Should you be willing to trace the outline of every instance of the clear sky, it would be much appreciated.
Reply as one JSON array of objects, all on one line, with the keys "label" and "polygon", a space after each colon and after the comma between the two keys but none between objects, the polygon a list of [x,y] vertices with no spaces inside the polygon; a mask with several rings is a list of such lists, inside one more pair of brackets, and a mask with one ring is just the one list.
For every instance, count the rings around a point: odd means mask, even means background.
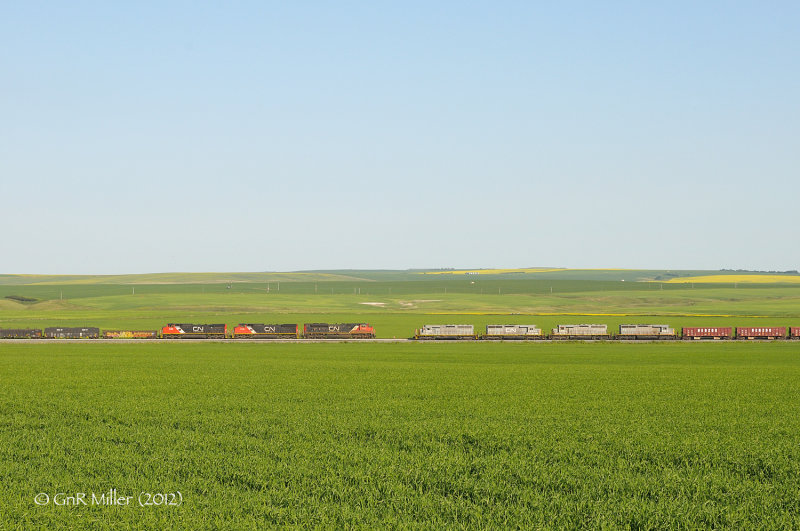
[{"label": "clear sky", "polygon": [[247,271],[358,268],[567,266],[574,267],[800,269],[800,2],[532,2],[432,2],[176,2],[0,2],[0,256],[1,273],[124,273],[174,271]]}]

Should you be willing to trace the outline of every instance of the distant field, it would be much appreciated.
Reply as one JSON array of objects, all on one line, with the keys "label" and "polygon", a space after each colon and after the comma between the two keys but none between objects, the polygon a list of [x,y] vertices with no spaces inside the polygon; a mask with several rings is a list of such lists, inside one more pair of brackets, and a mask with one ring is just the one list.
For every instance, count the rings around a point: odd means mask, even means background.
[{"label": "distant field", "polygon": [[752,274],[749,275],[735,274],[729,275],[704,275],[692,277],[675,278],[667,281],[671,283],[689,283],[693,282],[700,283],[756,283],[761,284],[800,283],[800,276],[796,275],[774,275]]},{"label": "distant field", "polygon": [[0,275],[0,285],[90,285],[94,284],[107,285],[120,284],[125,285],[148,284],[221,284],[245,282],[268,282],[317,281],[368,280],[359,277],[321,272],[290,272],[286,273],[268,272],[266,273],[169,273],[147,274],[113,275]]},{"label": "distant field", "polygon": [[375,326],[379,337],[408,337],[423,324],[446,323],[475,324],[479,329],[489,323],[535,324],[547,329],[563,323],[592,322],[609,324],[614,329],[619,323],[640,322],[664,323],[674,326],[800,326],[800,284],[639,282],[616,280],[516,277],[512,275],[436,275],[425,277],[413,272],[353,272],[348,276],[346,272],[308,273],[327,280],[300,280],[302,275],[286,280],[220,282],[212,275],[207,283],[138,283],[144,279],[123,277],[121,283],[89,282],[87,278],[66,283],[0,284],[0,327],[97,326],[104,328],[157,329],[169,322],[273,323],[338,322],[367,321]]},{"label": "distant field", "polygon": [[460,270],[430,271],[421,272],[418,274],[427,275],[469,275],[473,274],[488,275],[496,275],[512,273],[524,273],[528,274],[537,273],[548,273],[558,271],[564,271],[564,268],[513,268],[511,269],[482,269]]},{"label": "distant field", "polygon": [[351,281],[363,283],[372,281],[388,283],[395,282],[431,282],[475,280],[474,276],[479,276],[481,281],[530,279],[544,281],[603,281],[607,282],[624,281],[629,282],[648,281],[669,282],[684,279],[688,282],[702,283],[704,277],[710,282],[747,281],[777,283],[797,282],[800,276],[797,272],[787,272],[780,274],[767,274],[759,272],[688,270],[590,269],[571,269],[555,267],[532,267],[526,268],[450,269],[442,270],[341,270],[286,272],[257,272],[163,273],[116,275],[46,275],[0,274],[0,285],[124,285],[154,284],[158,285],[254,283],[299,283],[336,281],[345,282]]},{"label": "distant field", "polygon": [[[800,352],[795,344],[718,344],[620,345],[571,343],[522,345],[222,345],[218,344],[184,345],[2,345],[0,354],[0,467],[2,471],[0,528],[254,528],[299,525],[326,528],[360,527],[599,528],[797,528],[800,524]],[[184,502],[180,507],[60,507],[34,505],[36,493],[106,492],[113,487],[122,495],[181,491]]]}]

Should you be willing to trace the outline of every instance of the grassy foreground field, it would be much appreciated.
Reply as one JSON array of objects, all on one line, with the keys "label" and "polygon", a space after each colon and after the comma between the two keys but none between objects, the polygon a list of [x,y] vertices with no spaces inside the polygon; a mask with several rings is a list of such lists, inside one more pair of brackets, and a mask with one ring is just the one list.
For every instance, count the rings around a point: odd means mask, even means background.
[{"label": "grassy foreground field", "polygon": [[[580,527],[687,528],[710,527],[787,529],[800,527],[800,346],[792,343],[754,344],[394,344],[390,345],[118,344],[0,344],[0,528],[258,528],[291,525],[329,527]],[[36,493],[106,493],[114,487],[119,495],[134,496],[133,506],[37,506]],[[139,507],[135,498],[142,492],[182,492],[180,507]]]}]

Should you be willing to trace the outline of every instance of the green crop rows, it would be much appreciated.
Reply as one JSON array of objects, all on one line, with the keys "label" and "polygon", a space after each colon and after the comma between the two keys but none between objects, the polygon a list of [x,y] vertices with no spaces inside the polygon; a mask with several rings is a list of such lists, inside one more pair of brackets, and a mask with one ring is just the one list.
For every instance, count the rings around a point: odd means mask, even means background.
[{"label": "green crop rows", "polygon": [[[800,346],[788,342],[765,344],[329,344],[0,344],[0,528],[258,528],[290,525],[330,527],[580,527],[687,528],[710,527],[787,529],[800,527]],[[113,487],[122,495],[180,491],[184,501],[179,507],[36,506],[36,493],[106,492]]]}]

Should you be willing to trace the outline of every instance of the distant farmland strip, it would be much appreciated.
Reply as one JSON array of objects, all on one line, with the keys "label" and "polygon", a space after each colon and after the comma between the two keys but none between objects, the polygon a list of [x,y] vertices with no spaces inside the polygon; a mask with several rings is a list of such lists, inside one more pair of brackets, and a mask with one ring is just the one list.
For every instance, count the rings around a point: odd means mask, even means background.
[{"label": "distant farmland strip", "polygon": [[723,283],[727,284],[738,283],[749,283],[768,284],[772,283],[776,284],[781,283],[800,283],[800,275],[742,274],[744,275],[711,275],[675,278],[663,281],[663,283],[668,283],[672,284],[681,283]]}]

